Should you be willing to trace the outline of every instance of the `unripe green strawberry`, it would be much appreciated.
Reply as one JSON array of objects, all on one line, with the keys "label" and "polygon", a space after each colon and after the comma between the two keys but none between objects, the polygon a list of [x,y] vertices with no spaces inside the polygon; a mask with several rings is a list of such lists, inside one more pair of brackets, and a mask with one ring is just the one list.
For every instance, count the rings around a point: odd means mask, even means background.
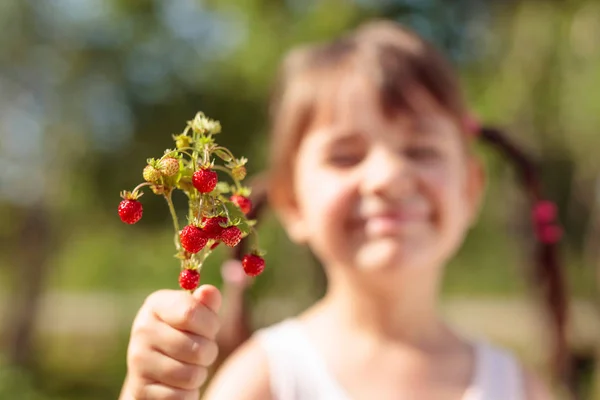
[{"label": "unripe green strawberry", "polygon": [[243,180],[246,176],[247,172],[245,167],[243,166],[236,166],[238,167],[234,167],[231,172],[233,177],[238,180]]},{"label": "unripe green strawberry", "polygon": [[160,172],[166,176],[170,177],[176,175],[179,171],[180,166],[179,162],[176,158],[172,157],[166,157],[159,162],[158,166]]},{"label": "unripe green strawberry", "polygon": [[165,194],[165,186],[163,185],[152,185],[150,188],[154,194],[161,195]]},{"label": "unripe green strawberry", "polygon": [[157,183],[160,181],[161,177],[161,172],[152,166],[151,165],[147,165],[143,170],[143,177],[145,181],[152,183]]},{"label": "unripe green strawberry", "polygon": [[192,142],[192,138],[186,135],[181,135],[173,136],[174,140],[175,138],[176,148],[178,149],[190,147]]}]

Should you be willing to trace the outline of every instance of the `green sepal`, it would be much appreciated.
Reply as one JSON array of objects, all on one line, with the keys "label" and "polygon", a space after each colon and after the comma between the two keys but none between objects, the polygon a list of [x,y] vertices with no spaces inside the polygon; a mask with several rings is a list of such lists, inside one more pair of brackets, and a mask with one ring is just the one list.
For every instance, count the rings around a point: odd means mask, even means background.
[{"label": "green sepal", "polygon": [[212,196],[217,196],[221,194],[229,193],[231,189],[229,184],[227,182],[223,181],[219,181],[216,186],[214,190],[209,194]]},{"label": "green sepal", "polygon": [[238,189],[234,187],[233,193],[241,196],[248,197],[250,196],[252,191],[250,187],[243,186],[239,189]]}]

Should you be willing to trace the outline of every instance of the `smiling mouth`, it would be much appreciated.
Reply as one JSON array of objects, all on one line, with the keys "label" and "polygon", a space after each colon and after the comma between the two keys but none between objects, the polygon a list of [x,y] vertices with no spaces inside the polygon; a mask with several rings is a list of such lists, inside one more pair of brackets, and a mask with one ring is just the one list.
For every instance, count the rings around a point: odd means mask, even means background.
[{"label": "smiling mouth", "polygon": [[399,234],[406,233],[415,228],[421,226],[428,221],[428,216],[423,213],[390,213],[386,214],[379,214],[363,218],[360,223],[368,236],[396,236]]}]

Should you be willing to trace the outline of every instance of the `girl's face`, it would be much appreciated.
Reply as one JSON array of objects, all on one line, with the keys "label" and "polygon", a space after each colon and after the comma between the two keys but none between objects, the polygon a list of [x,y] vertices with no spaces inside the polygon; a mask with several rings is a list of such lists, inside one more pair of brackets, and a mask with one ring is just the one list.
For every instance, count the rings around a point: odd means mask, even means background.
[{"label": "girl's face", "polygon": [[375,92],[367,81],[357,76],[345,80],[328,107],[322,106],[300,144],[294,166],[294,192],[295,204],[282,212],[285,225],[294,240],[308,243],[326,266],[367,272],[439,267],[456,251],[477,211],[483,184],[481,169],[468,154],[462,132],[453,120],[423,94],[422,101],[423,111],[420,116],[398,115],[391,120],[382,114]]}]

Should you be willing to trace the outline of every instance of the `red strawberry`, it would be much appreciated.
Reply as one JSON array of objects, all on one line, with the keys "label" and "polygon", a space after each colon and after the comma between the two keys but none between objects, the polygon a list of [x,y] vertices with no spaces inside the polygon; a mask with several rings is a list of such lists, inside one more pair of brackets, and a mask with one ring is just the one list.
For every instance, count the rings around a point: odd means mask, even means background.
[{"label": "red strawberry", "polygon": [[261,257],[255,254],[248,254],[243,257],[242,262],[243,268],[245,272],[248,276],[254,277],[262,273],[265,267],[265,260]]},{"label": "red strawberry", "polygon": [[220,236],[220,240],[228,246],[231,247],[235,247],[241,241],[242,237],[242,233],[237,226],[231,226],[224,229]]},{"label": "red strawberry", "polygon": [[207,243],[208,239],[202,229],[192,225],[188,225],[183,228],[180,234],[180,239],[182,247],[187,251],[191,253],[196,253],[202,249]]},{"label": "red strawberry", "polygon": [[244,214],[247,214],[251,211],[252,207],[252,203],[250,199],[246,197],[239,195],[232,195],[230,199],[233,203],[237,205]]},{"label": "red strawberry", "polygon": [[221,234],[225,228],[220,225],[221,223],[226,225],[228,221],[227,217],[216,217],[208,218],[204,217],[202,221],[203,230],[208,237],[214,239],[218,239]]},{"label": "red strawberry", "polygon": [[142,205],[138,200],[126,198],[119,203],[118,209],[118,213],[121,220],[125,223],[130,224],[134,224],[138,222],[141,218],[143,213],[143,209]]},{"label": "red strawberry", "polygon": [[215,242],[210,246],[210,250],[214,250],[221,242],[217,241]]},{"label": "red strawberry", "polygon": [[197,270],[185,269],[180,272],[179,278],[179,284],[182,289],[189,290],[193,290],[197,288],[199,283],[200,275]]},{"label": "red strawberry", "polygon": [[159,171],[166,176],[170,177],[176,175],[179,171],[180,167],[179,162],[180,161],[173,157],[167,157],[158,162]]},{"label": "red strawberry", "polygon": [[193,174],[192,179],[193,186],[201,193],[208,193],[215,189],[218,181],[218,177],[216,172],[210,169],[201,168]]}]

